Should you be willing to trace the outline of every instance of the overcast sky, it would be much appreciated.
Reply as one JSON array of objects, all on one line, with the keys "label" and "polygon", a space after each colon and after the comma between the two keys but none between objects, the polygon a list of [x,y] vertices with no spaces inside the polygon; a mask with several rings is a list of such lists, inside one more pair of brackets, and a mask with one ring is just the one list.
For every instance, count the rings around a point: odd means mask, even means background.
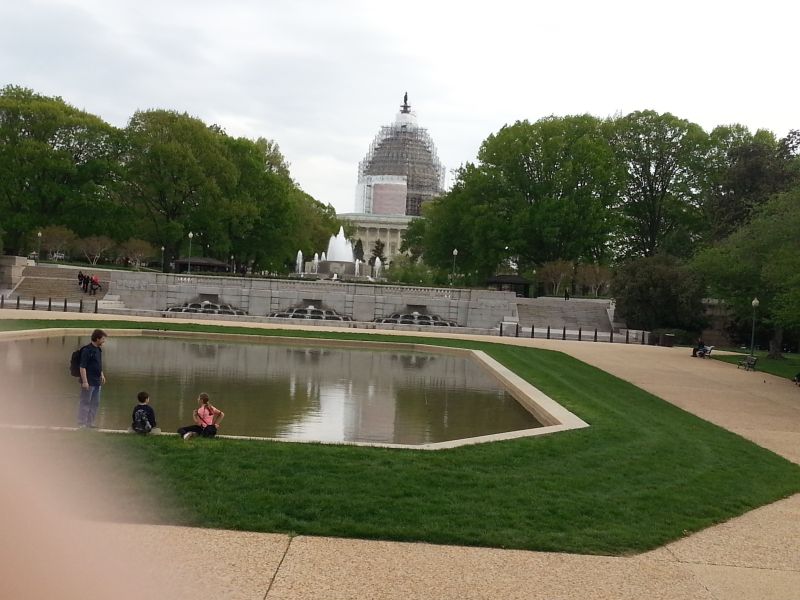
[{"label": "overcast sky", "polygon": [[767,128],[780,137],[800,126],[800,47],[798,43],[799,5],[796,0],[647,2],[642,0],[459,1],[253,0],[0,0],[0,86],[11,83],[61,98],[122,128],[136,109],[165,108],[183,111],[223,127],[230,135],[274,138],[290,163],[292,175],[305,191],[345,213],[353,210],[358,165],[379,127],[394,120],[405,91],[421,125],[429,130],[451,183],[453,169],[475,158],[480,142],[505,124],[553,115],[588,113],[601,117],[644,109],[673,113],[706,128],[737,122],[752,129]]}]

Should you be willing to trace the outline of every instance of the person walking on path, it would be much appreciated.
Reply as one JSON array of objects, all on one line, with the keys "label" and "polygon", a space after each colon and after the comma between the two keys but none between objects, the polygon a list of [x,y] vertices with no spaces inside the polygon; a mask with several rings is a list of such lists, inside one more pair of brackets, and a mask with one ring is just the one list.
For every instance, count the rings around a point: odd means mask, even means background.
[{"label": "person walking on path", "polygon": [[83,428],[95,428],[95,420],[99,406],[101,390],[106,381],[103,371],[102,362],[102,347],[108,337],[103,330],[95,329],[91,335],[91,343],[84,347],[81,351],[79,366],[81,386],[78,414],[78,427]]},{"label": "person walking on path", "polygon": [[214,437],[217,433],[218,428],[221,421],[225,416],[223,412],[210,404],[209,397],[207,393],[201,393],[198,397],[198,408],[193,411],[194,425],[187,426],[179,428],[177,432],[184,440],[188,440],[198,435],[208,438]]}]

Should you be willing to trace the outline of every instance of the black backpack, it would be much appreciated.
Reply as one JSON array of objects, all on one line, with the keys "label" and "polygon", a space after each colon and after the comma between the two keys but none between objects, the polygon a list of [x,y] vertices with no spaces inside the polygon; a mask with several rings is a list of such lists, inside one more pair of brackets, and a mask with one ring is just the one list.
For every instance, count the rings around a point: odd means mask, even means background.
[{"label": "black backpack", "polygon": [[80,364],[81,354],[84,349],[90,346],[90,343],[76,350],[71,354],[69,370],[71,376],[76,377],[80,377]]},{"label": "black backpack", "polygon": [[134,411],[132,428],[136,433],[146,434],[150,432],[152,428],[148,418],[147,411],[143,408],[139,407]]}]

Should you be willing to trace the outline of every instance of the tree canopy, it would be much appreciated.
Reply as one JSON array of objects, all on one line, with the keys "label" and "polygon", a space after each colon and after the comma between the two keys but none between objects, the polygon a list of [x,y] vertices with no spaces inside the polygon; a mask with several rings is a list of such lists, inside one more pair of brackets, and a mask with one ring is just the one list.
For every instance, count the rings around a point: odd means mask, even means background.
[{"label": "tree canopy", "polygon": [[786,329],[800,329],[800,233],[800,186],[789,192],[779,194],[755,209],[752,219],[718,244],[699,254],[694,261],[694,267],[708,278],[713,295],[725,300],[739,318],[745,320],[751,318],[752,299],[759,298],[758,320],[771,329],[771,353],[780,353],[783,333]]},{"label": "tree canopy", "polygon": [[0,210],[5,248],[9,253],[21,254],[26,248],[26,243],[33,229],[49,225],[63,225],[79,234],[88,234],[98,227],[112,228],[115,220],[104,215],[102,208],[114,204],[122,137],[120,132],[95,116],[71,107],[58,97],[48,98],[21,87],[7,86],[0,90]]},{"label": "tree canopy", "polygon": [[[154,248],[164,247],[165,263],[188,253],[188,232],[194,233],[192,253],[252,266],[256,270],[282,271],[291,264],[298,248],[309,254],[327,244],[328,237],[340,227],[333,208],[304,193],[290,177],[289,167],[276,142],[268,139],[232,138],[216,125],[210,125],[185,113],[162,109],[137,111],[124,129],[117,129],[93,115],[70,106],[60,98],[49,98],[22,87],[10,86],[0,89],[0,240],[6,253],[21,254],[30,250],[37,232],[48,226],[60,226],[76,237],[109,240],[121,247],[133,239],[136,257],[142,256],[143,242]],[[109,243],[83,243],[96,261],[96,249]]]},{"label": "tree canopy", "polygon": [[[718,295],[747,313],[750,300],[759,288],[769,308],[763,318],[776,326],[797,328],[797,289],[794,236],[800,239],[791,208],[800,190],[800,131],[793,131],[781,139],[764,129],[752,133],[742,125],[723,125],[707,133],[698,125],[675,115],[646,110],[603,120],[587,115],[545,118],[536,122],[518,121],[485,138],[475,161],[458,168],[452,189],[423,207],[423,217],[412,222],[405,234],[401,249],[440,273],[450,271],[453,249],[458,249],[457,264],[467,283],[482,284],[487,276],[500,270],[512,256],[519,272],[531,275],[535,269],[553,292],[574,275],[576,284],[596,293],[608,278],[608,266],[616,270],[613,291],[631,326],[695,328],[702,324],[701,296]],[[569,265],[574,270],[554,269],[555,277],[544,277],[557,265]],[[703,288],[701,275],[707,277],[712,288]],[[687,268],[687,263],[700,252],[700,257]],[[736,277],[739,267],[747,272]]]}]

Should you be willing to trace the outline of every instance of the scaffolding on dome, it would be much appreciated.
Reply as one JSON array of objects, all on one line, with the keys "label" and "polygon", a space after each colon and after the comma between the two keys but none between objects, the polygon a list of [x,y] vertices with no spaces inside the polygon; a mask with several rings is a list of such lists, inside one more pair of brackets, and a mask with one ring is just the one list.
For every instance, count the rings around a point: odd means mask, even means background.
[{"label": "scaffolding on dome", "polygon": [[383,183],[401,178],[405,178],[406,192],[405,215],[419,216],[422,203],[442,193],[444,189],[445,171],[438,158],[435,146],[427,130],[417,125],[415,115],[410,109],[406,94],[401,110],[393,124],[388,126],[382,126],[372,143],[365,158],[359,164],[359,170],[356,205],[358,210],[369,213],[373,212],[371,189],[372,182]]}]

